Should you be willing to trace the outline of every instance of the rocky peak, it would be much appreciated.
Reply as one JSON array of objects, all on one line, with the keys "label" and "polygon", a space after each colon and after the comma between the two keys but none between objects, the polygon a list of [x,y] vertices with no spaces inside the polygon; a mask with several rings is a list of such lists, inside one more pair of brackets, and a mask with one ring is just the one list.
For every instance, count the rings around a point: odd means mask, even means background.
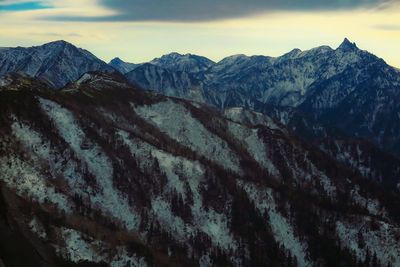
[{"label": "rocky peak", "polygon": [[344,52],[350,52],[358,50],[358,48],[354,42],[349,41],[349,39],[345,38],[344,40],[338,48],[338,50],[340,50]]},{"label": "rocky peak", "polygon": [[215,63],[208,58],[191,54],[181,54],[174,52],[163,56],[159,58],[156,58],[150,62],[150,63],[158,66],[164,68],[174,71],[184,71],[193,73],[203,71],[207,69]]},{"label": "rocky peak", "polygon": [[113,59],[109,62],[109,64],[113,64],[126,63],[118,57],[117,57]]},{"label": "rocky peak", "polygon": [[299,56],[302,52],[303,51],[297,48],[296,48],[294,49],[280,57],[281,60],[293,59],[299,57]]},{"label": "rocky peak", "polygon": [[123,61],[123,60],[118,57],[116,57],[109,62],[109,65],[120,72],[120,73],[125,74],[131,71],[137,67],[139,65],[137,64],[131,63]]}]

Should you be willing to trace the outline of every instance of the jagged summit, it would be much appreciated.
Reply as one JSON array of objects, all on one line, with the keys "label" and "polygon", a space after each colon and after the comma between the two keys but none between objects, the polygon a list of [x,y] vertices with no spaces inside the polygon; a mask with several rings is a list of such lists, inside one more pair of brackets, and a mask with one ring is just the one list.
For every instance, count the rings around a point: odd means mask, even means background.
[{"label": "jagged summit", "polygon": [[345,38],[344,40],[338,48],[338,50],[344,51],[345,52],[349,52],[353,51],[358,50],[358,46],[357,48],[356,43],[350,41],[349,39]]},{"label": "jagged summit", "polygon": [[62,49],[75,50],[83,52],[90,53],[89,51],[82,49],[78,47],[71,43],[64,40],[58,40],[47,43],[43,44],[44,45],[36,46],[35,46],[31,48],[44,49]]},{"label": "jagged summit", "polygon": [[54,44],[63,45],[70,45],[74,46],[73,44],[68,42],[64,40],[55,40],[57,41],[53,41],[45,44],[46,45]]},{"label": "jagged summit", "polygon": [[120,73],[125,74],[131,71],[140,65],[138,64],[137,64],[126,62],[121,59],[118,57],[117,57],[113,59],[107,64],[115,69],[120,72]]},{"label": "jagged summit", "polygon": [[153,59],[150,63],[169,70],[178,71],[184,71],[192,73],[196,72],[205,71],[216,63],[205,57],[192,54],[182,54],[175,52],[172,53],[168,54],[161,57]]},{"label": "jagged summit", "polygon": [[282,59],[291,59],[296,58],[300,55],[301,55],[302,52],[303,51],[297,48],[294,49],[289,52],[285,54],[280,57]]},{"label": "jagged summit", "polygon": [[125,62],[123,61],[118,57],[116,57],[112,59],[109,63],[109,64],[121,62]]},{"label": "jagged summit", "polygon": [[302,50],[298,48],[296,48],[292,49],[289,53],[286,54],[297,54],[302,52]]}]

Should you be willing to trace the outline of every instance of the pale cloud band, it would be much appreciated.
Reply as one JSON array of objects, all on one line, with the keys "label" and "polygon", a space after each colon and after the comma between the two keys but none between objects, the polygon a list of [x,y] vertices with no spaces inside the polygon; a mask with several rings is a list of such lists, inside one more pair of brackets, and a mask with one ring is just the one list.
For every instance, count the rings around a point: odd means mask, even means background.
[{"label": "pale cloud band", "polygon": [[384,7],[392,3],[397,0],[246,0],[198,0],[194,1],[182,0],[98,0],[96,4],[111,11],[113,15],[85,16],[75,15],[73,14],[49,17],[50,20],[79,21],[105,21],[109,22],[116,21],[157,21],[188,22],[211,21],[250,16],[262,13],[281,11],[294,11],[347,10],[357,8],[379,8]]}]

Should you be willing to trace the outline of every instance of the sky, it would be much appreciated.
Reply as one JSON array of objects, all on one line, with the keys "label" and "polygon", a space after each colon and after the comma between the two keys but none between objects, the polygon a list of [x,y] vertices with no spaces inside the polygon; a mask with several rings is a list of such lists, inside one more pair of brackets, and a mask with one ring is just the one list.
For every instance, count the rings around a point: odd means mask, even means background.
[{"label": "sky", "polygon": [[0,0],[0,47],[31,46],[62,39],[88,50],[107,62],[116,56],[126,61],[137,63],[144,62],[171,52],[199,54],[218,61],[227,56],[237,54],[279,56],[295,48],[305,50],[322,45],[328,45],[335,48],[347,37],[362,49],[367,50],[382,58],[395,67],[400,67],[400,0]]}]

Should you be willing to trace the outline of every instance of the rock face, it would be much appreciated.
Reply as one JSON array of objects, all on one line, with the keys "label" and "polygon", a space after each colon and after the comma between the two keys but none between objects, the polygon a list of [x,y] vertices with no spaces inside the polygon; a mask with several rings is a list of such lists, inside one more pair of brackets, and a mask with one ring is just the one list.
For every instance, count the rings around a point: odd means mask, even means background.
[{"label": "rock face", "polygon": [[16,47],[18,48],[5,48],[0,50],[0,76],[13,72],[22,72],[32,77],[36,77],[44,80],[56,88],[60,88],[64,86],[69,82],[73,82],[85,73],[89,71],[96,71],[113,72],[115,70],[86,50],[80,49],[64,41],[57,41],[40,46],[28,48]]},{"label": "rock face", "polygon": [[[283,125],[265,115],[241,109],[234,109],[222,114],[201,104],[158,95],[133,88],[122,76],[93,72],[84,75],[76,82],[56,92],[40,81],[15,74],[11,75],[0,89],[0,234],[9,238],[0,238],[0,260],[7,266],[222,266],[366,266],[370,263],[382,266],[400,266],[399,228],[400,198],[395,188],[381,186],[359,169],[360,165],[347,165],[331,156],[333,144],[322,144],[323,151],[292,136]],[[13,253],[17,247],[26,257]],[[354,151],[341,145],[341,151]],[[348,152],[355,158],[357,154]]]}]

